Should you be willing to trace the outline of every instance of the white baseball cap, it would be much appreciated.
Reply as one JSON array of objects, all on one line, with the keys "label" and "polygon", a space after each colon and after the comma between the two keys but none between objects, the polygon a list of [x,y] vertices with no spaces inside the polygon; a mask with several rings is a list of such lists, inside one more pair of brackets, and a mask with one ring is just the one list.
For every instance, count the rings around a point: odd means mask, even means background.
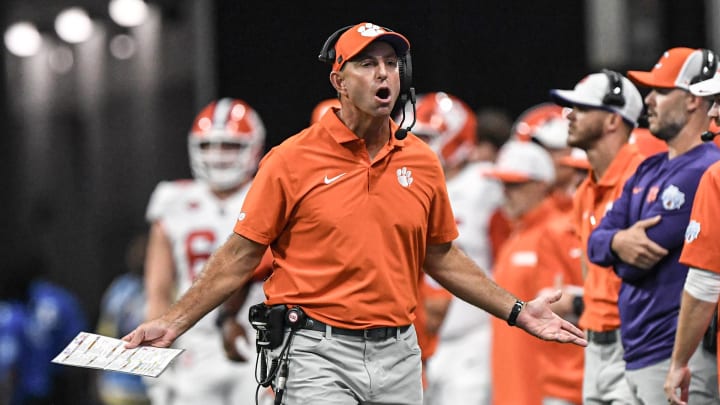
[{"label": "white baseball cap", "polygon": [[713,96],[720,93],[720,70],[711,78],[691,85],[689,89],[692,94],[698,96],[702,97],[709,96]]},{"label": "white baseball cap", "polygon": [[708,50],[683,47],[678,47],[669,49],[663,53],[651,71],[628,71],[627,74],[630,80],[642,86],[653,88],[661,88],[670,89],[677,88],[688,90],[691,84],[699,78],[705,78],[714,73],[710,69],[717,66],[716,57],[714,53]]},{"label": "white baseball cap", "polygon": [[537,144],[531,141],[510,141],[501,147],[496,164],[494,168],[486,172],[486,175],[507,183],[520,183],[533,180],[553,183],[555,179],[555,173],[554,164],[549,152]]},{"label": "white baseball cap", "polygon": [[[577,83],[573,90],[552,89],[550,93],[551,99],[558,104],[567,107],[577,106],[601,109],[619,114],[629,124],[636,127],[643,108],[642,98],[637,88],[630,80],[616,72],[612,73],[596,73],[588,75]],[[614,73],[620,80],[620,89],[612,89],[611,75]],[[608,96],[614,94],[622,100],[622,105],[611,102]]]}]

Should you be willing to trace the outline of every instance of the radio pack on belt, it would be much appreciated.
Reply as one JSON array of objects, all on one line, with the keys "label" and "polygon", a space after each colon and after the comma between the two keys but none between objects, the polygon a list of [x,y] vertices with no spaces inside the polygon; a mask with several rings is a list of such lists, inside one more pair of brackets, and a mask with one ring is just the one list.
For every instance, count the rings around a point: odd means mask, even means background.
[{"label": "radio pack on belt", "polygon": [[258,352],[262,349],[267,349],[271,350],[280,346],[283,341],[285,327],[293,330],[297,330],[305,323],[306,317],[304,311],[298,307],[288,308],[284,305],[267,306],[263,303],[250,306],[249,313],[249,319],[252,326],[257,332],[257,337],[256,341]]}]

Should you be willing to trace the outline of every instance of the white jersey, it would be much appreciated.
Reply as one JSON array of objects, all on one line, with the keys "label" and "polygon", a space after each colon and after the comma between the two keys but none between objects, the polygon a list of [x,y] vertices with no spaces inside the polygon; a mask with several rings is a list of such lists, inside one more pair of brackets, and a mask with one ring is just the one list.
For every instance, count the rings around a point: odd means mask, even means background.
[{"label": "white jersey", "polygon": [[[180,296],[188,290],[213,252],[223,244],[231,233],[250,184],[243,187],[228,198],[221,200],[214,195],[206,183],[192,180],[159,183],[151,197],[146,216],[149,223],[159,222],[170,243],[175,266],[176,296]],[[256,385],[254,374],[254,352],[248,362],[235,363],[228,360],[223,352],[221,331],[215,326],[216,309],[209,313],[185,333],[177,339],[174,345],[185,350],[182,354],[161,377],[153,380],[150,389],[153,405],[194,405],[200,403],[206,405],[253,404]],[[255,332],[250,325],[247,316],[249,306],[265,300],[261,283],[252,283],[245,302],[238,315],[238,321],[244,328],[249,341],[247,345],[253,349]],[[271,400],[265,396],[261,403]]]},{"label": "white jersey", "polygon": [[[479,162],[468,165],[457,175],[447,181],[446,186],[460,236],[453,242],[483,269],[489,274],[493,261],[488,228],[490,218],[497,208],[501,205],[504,198],[502,184],[491,178],[484,176],[484,172],[492,168],[492,163],[486,162]],[[440,341],[457,338],[468,333],[469,329],[474,327],[479,323],[489,322],[489,315],[482,310],[459,299],[454,296],[440,330]]]},{"label": "white jersey", "polygon": [[[151,224],[159,220],[171,245],[175,268],[176,296],[179,297],[186,292],[202,270],[212,253],[224,243],[232,231],[249,186],[248,184],[226,199],[220,200],[212,192],[206,183],[193,180],[176,181],[159,183],[153,193],[147,211],[146,218]],[[215,309],[193,326],[192,330],[204,329],[212,333],[218,333],[214,324],[217,309]]]}]

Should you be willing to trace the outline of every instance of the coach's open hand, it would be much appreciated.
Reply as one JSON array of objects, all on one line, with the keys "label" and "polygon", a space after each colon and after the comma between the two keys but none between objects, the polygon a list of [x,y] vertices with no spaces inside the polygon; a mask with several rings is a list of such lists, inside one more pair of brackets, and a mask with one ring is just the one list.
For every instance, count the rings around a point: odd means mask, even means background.
[{"label": "coach's open hand", "polygon": [[559,300],[562,295],[562,291],[558,290],[553,293],[540,295],[532,301],[527,302],[517,318],[517,325],[529,333],[544,340],[566,343],[573,343],[582,346],[587,346],[587,340],[582,330],[578,328],[570,322],[560,317],[551,310],[549,305]]}]

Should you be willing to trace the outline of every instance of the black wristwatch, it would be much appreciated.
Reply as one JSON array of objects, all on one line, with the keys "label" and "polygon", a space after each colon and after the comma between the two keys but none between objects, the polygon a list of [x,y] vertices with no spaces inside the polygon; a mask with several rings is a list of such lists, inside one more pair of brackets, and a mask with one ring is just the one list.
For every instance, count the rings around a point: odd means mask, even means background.
[{"label": "black wristwatch", "polygon": [[572,304],[573,312],[576,316],[580,317],[582,314],[584,310],[584,305],[583,296],[579,295],[573,297]]},{"label": "black wristwatch", "polygon": [[507,319],[507,324],[510,326],[515,326],[517,321],[517,318],[519,314],[523,308],[525,304],[526,303],[518,299],[517,298],[515,302]]}]

